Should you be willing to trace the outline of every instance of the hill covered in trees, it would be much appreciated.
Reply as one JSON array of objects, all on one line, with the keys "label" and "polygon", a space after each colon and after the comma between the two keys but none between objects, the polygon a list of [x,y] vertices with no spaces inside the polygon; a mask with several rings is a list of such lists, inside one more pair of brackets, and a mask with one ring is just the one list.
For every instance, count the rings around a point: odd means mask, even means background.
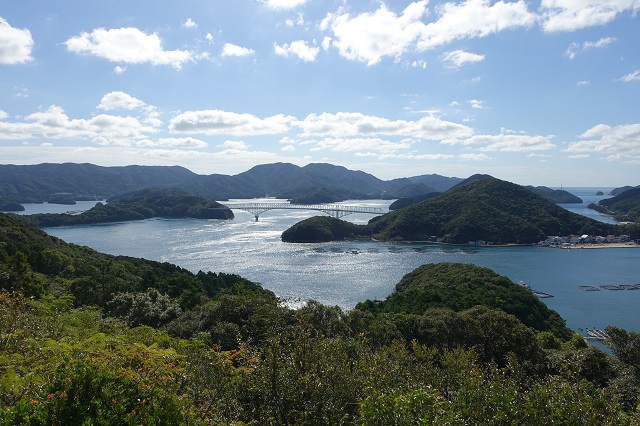
[{"label": "hill covered in trees", "polygon": [[61,196],[71,200],[85,200],[104,199],[124,193],[152,187],[170,187],[182,189],[201,196],[218,200],[226,200],[230,198],[252,198],[268,196],[287,199],[301,199],[315,194],[328,201],[337,201],[352,198],[357,199],[380,198],[391,199],[435,191],[428,183],[432,182],[439,188],[450,188],[462,179],[435,175],[427,175],[385,181],[367,173],[329,164],[314,163],[301,167],[286,163],[260,165],[233,176],[220,174],[200,175],[181,167],[139,166],[113,167],[102,167],[90,164],[67,164],[13,165],[0,165],[0,198],[13,202],[44,202]]},{"label": "hill covered in trees", "polygon": [[422,291],[425,297],[430,285],[457,287],[438,307],[429,308],[419,299],[396,304],[393,296],[370,309],[367,305],[347,311],[312,301],[297,309],[288,308],[274,294],[241,277],[219,273],[190,272],[171,264],[98,253],[90,249],[66,243],[7,215],[0,216],[0,424],[50,425],[113,424],[176,425],[259,424],[263,425],[364,424],[638,424],[637,398],[640,381],[640,334],[611,327],[607,328],[613,357],[587,345],[581,337],[524,323],[544,314],[503,278],[483,268],[451,264],[416,270],[399,283],[395,293]]},{"label": "hill covered in trees", "polygon": [[[568,235],[572,234],[607,235],[615,232],[616,226],[606,224],[572,213],[524,187],[491,177],[483,176],[469,179],[443,194],[375,218],[353,231],[354,236],[370,236],[379,240],[429,241],[435,237],[446,243],[467,243],[471,241],[483,241],[490,244],[527,244],[536,243],[551,235]],[[309,226],[300,226],[294,229],[305,232],[299,235],[307,241],[311,231]],[[292,228],[287,234],[287,241],[296,241],[297,237]]]},{"label": "hill covered in trees", "polygon": [[234,216],[232,211],[213,200],[191,194],[182,190],[171,188],[151,188],[125,194],[109,199],[107,204],[98,203],[92,208],[79,214],[50,214],[36,214],[19,217],[36,227],[51,227],[115,222],[148,219],[153,217],[174,218],[223,219],[232,219]]},{"label": "hill covered in trees", "polygon": [[611,215],[617,220],[622,222],[627,221],[636,222],[640,222],[640,187],[631,188],[611,198],[601,200],[598,204],[591,203],[588,207],[605,214]]}]

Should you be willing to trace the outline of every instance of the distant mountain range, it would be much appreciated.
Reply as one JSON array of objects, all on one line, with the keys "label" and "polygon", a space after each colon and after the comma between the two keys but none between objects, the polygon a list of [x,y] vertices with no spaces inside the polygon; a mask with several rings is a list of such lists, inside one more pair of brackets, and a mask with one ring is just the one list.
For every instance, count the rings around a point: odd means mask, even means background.
[{"label": "distant mountain range", "polygon": [[104,199],[124,193],[152,187],[173,187],[185,190],[197,195],[220,200],[232,198],[252,198],[268,196],[290,199],[305,197],[314,192],[322,192],[322,203],[352,199],[384,198],[391,199],[413,196],[436,191],[440,192],[448,189],[460,182],[462,178],[448,177],[433,174],[385,181],[365,172],[349,170],[343,167],[329,164],[316,163],[301,167],[286,163],[258,165],[245,172],[233,176],[220,174],[198,175],[183,167],[147,166],[103,167],[90,164],[59,164],[20,165],[0,165],[0,202],[42,202],[65,196],[78,200],[89,199]]}]

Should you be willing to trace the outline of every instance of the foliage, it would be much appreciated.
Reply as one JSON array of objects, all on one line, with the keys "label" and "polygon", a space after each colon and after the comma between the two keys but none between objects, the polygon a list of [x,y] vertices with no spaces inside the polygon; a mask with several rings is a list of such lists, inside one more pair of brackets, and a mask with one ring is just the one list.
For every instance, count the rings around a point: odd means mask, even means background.
[{"label": "foliage", "polygon": [[[305,425],[522,424],[619,425],[640,424],[638,409],[638,334],[608,327],[613,357],[585,344],[579,336],[537,331],[527,321],[545,320],[544,312],[525,297],[526,291],[487,269],[451,264],[420,268],[403,279],[386,302],[368,302],[348,312],[312,301],[296,309],[286,307],[270,292],[238,276],[208,272],[193,274],[172,264],[99,254],[90,249],[67,244],[6,216],[0,214],[0,270],[4,290],[0,291],[0,424],[61,425],[117,424],[128,425]],[[426,292],[440,284],[444,301],[457,309],[431,307],[421,299],[395,301],[395,293]],[[42,285],[38,293],[26,297],[24,284],[30,277]],[[459,288],[457,292],[445,293],[446,285]]]},{"label": "foliage", "polygon": [[362,228],[349,222],[326,216],[314,216],[296,224],[282,233],[281,239],[285,242],[295,242],[299,243],[308,242],[325,242],[350,238],[363,235]]},{"label": "foliage", "polygon": [[230,219],[234,217],[232,211],[213,200],[191,194],[181,190],[164,188],[146,189],[112,198],[108,204],[98,203],[92,208],[79,214],[37,214],[20,217],[34,226],[47,227],[76,225],[147,219],[152,217],[181,218],[187,217],[203,219]]},{"label": "foliage", "polygon": [[640,221],[640,188],[632,188],[619,194],[614,197],[601,200],[598,204],[590,204],[588,207],[593,209],[602,213],[613,215],[616,220],[621,221],[630,221],[635,222]]}]

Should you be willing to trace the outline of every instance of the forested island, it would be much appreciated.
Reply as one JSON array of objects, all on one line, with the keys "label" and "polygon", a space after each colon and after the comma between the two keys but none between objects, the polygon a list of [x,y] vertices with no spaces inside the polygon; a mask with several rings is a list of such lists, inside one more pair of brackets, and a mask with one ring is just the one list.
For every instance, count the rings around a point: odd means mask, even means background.
[{"label": "forested island", "polygon": [[488,176],[473,177],[442,194],[374,218],[366,225],[347,225],[336,219],[326,218],[311,218],[294,225],[282,233],[282,241],[290,242],[328,241],[349,238],[370,238],[387,241],[437,241],[445,243],[464,244],[481,242],[485,244],[535,244],[551,235],[603,235],[627,233],[634,238],[640,237],[640,230],[637,225],[624,227],[603,223],[568,211],[525,187]]},{"label": "forested island", "polygon": [[147,219],[155,217],[171,218],[232,219],[234,216],[232,211],[213,200],[191,194],[185,191],[173,188],[151,188],[121,195],[107,200],[107,204],[98,203],[92,208],[79,214],[64,213],[60,214],[44,213],[23,216],[19,217],[35,227],[52,227],[116,222]]},{"label": "forested island", "polygon": [[601,200],[598,204],[592,203],[588,205],[588,207],[604,214],[610,215],[620,222],[640,222],[640,187],[630,188],[611,198]]},{"label": "forested island", "polygon": [[640,381],[640,334],[613,327],[606,328],[611,356],[587,344],[583,338],[567,329],[560,317],[523,288],[488,269],[469,265],[448,263],[422,266],[404,277],[385,301],[365,301],[349,311],[311,301],[297,309],[289,308],[271,292],[239,276],[208,272],[193,273],[171,264],[99,253],[89,248],[66,243],[9,216],[0,215],[0,424],[63,425],[98,424],[192,425],[433,424],[636,424],[640,419],[637,404]]}]

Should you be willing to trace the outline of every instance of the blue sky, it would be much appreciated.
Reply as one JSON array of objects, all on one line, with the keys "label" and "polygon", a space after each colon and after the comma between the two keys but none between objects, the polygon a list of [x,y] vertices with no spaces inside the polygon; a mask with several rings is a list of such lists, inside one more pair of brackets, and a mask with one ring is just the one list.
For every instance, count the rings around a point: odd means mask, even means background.
[{"label": "blue sky", "polygon": [[618,186],[640,182],[640,0],[443,1],[207,0],[64,1],[20,0],[0,4],[0,164],[87,162],[102,165],[181,165],[199,174],[237,174],[257,164],[288,162],[301,165],[326,161],[387,179],[433,173],[461,177],[483,172],[515,183],[554,186]]}]

